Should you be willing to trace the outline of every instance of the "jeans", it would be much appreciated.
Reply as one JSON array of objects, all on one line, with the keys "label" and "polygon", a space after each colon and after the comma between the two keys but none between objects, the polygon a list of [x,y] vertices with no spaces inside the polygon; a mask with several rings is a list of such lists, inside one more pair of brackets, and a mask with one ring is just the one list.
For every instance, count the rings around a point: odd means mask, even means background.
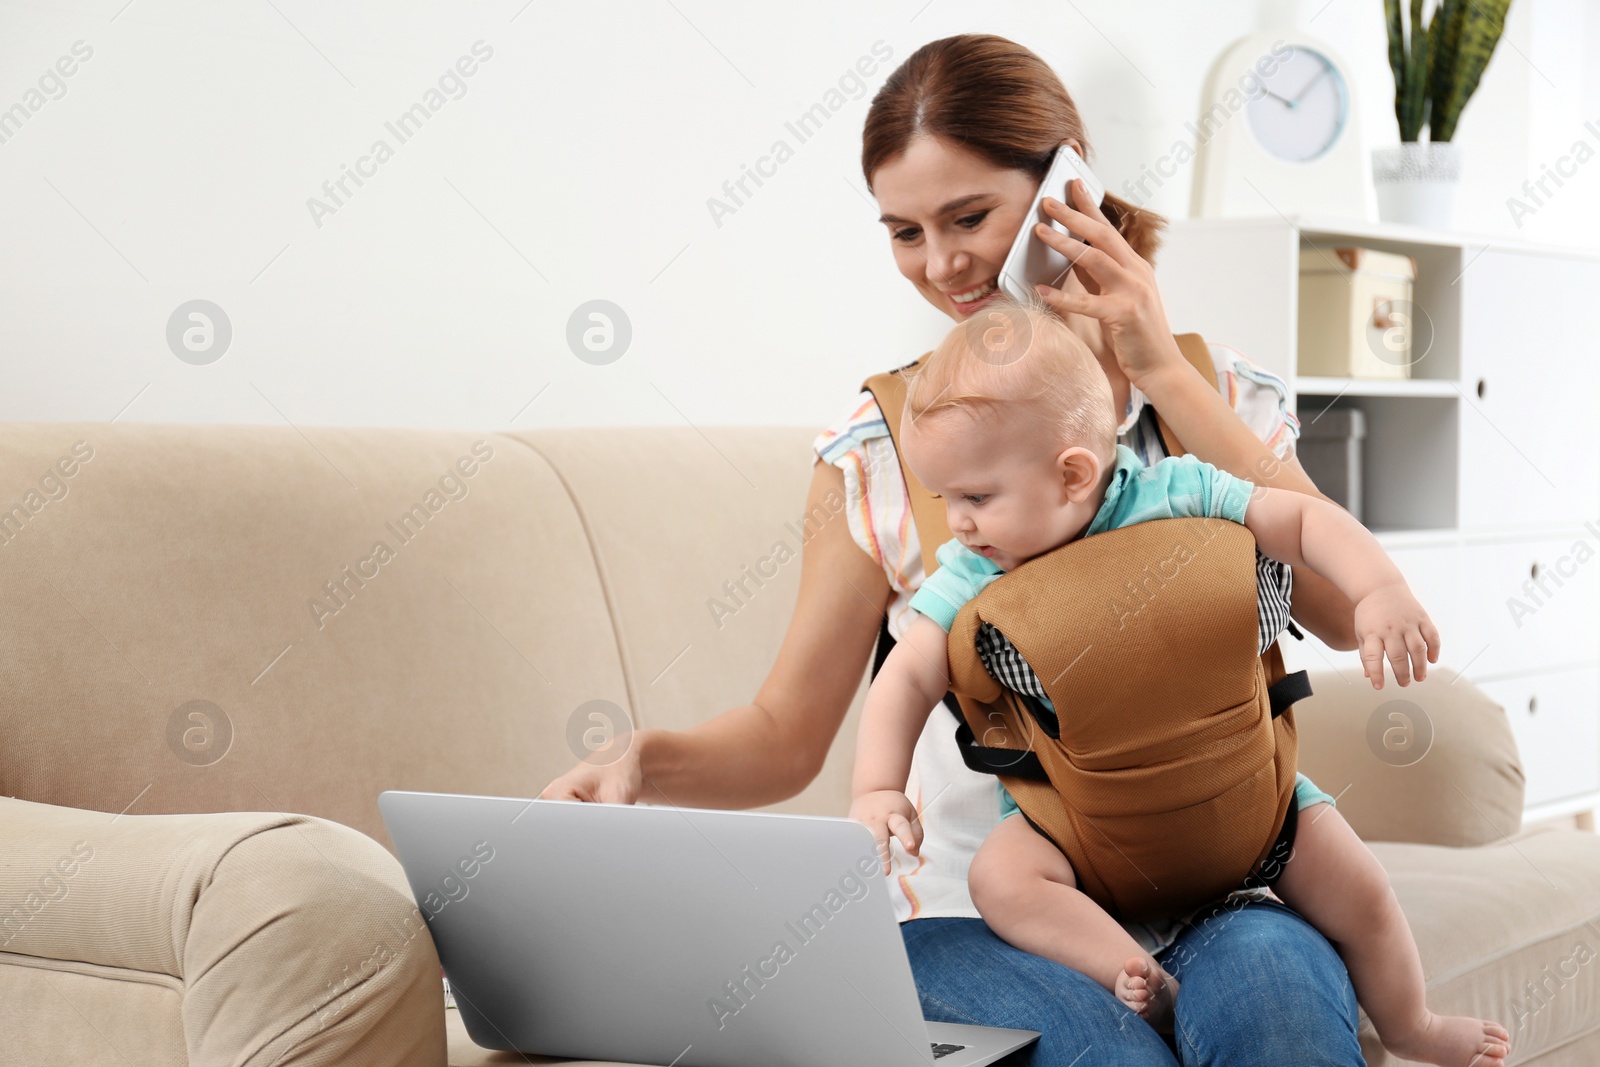
[{"label": "jeans", "polygon": [[1060,964],[1016,949],[996,937],[980,919],[955,917],[912,920],[902,924],[902,934],[927,1020],[1039,1030],[1040,1040],[1000,1062],[1008,1067],[1147,1067],[1365,1067],[1357,1038],[1357,1003],[1345,967],[1329,942],[1289,908],[1269,901],[1252,901],[1200,914],[1157,959],[1181,984],[1173,1039],[1163,1038],[1094,980]]}]

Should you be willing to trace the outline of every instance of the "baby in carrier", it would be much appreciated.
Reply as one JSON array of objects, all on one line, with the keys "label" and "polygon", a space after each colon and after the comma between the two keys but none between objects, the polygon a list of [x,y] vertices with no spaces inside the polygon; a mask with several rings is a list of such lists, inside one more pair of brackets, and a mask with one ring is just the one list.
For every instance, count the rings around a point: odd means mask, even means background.
[{"label": "baby in carrier", "polygon": [[[1084,344],[1046,307],[1006,303],[958,325],[909,377],[900,444],[904,461],[925,487],[944,498],[952,539],[937,549],[938,566],[910,602],[917,613],[872,682],[859,732],[850,816],[870,827],[886,859],[891,835],[914,855],[922,838],[917,813],[904,792],[913,748],[932,707],[952,688],[949,632],[962,608],[999,576],[1080,538],[1157,519],[1211,519],[1243,524],[1266,557],[1323,575],[1356,605],[1354,623],[1365,675],[1381,689],[1385,657],[1403,686],[1438,659],[1439,633],[1375,538],[1340,507],[1304,494],[1255,486],[1188,455],[1143,467],[1132,451],[1116,443],[1110,384]],[[1340,951],[1360,1001],[1386,1048],[1401,1058],[1456,1067],[1504,1061],[1510,1034],[1492,1021],[1430,1013],[1418,951],[1384,870],[1321,791],[1300,775],[1289,803],[1294,850],[1264,881]],[[1158,1030],[1169,1031],[1180,984],[1103,908],[1086,894],[1071,861],[1001,792],[1002,817],[970,865],[969,883],[974,903],[995,933],[1020,948],[1057,961],[1095,979]],[[997,664],[997,634],[980,632],[976,644],[990,675],[1016,690],[1017,664]],[[1011,347],[996,349],[992,336],[996,309],[1011,323]],[[1074,712],[1045,700],[1048,713],[1067,724]]]}]

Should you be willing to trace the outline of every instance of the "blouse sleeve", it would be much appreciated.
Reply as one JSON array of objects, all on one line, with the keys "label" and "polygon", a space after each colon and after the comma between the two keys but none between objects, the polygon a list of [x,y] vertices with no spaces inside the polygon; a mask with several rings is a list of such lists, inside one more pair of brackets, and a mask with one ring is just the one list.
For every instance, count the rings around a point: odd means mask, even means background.
[{"label": "blouse sleeve", "polygon": [[1284,380],[1251,362],[1235,349],[1221,344],[1211,344],[1210,348],[1217,371],[1219,391],[1257,437],[1279,458],[1285,458],[1291,453],[1300,433],[1300,423],[1288,406],[1288,390]]},{"label": "blouse sleeve", "polygon": [[920,548],[914,542],[916,532],[912,529],[909,497],[886,421],[870,391],[862,391],[848,414],[815,437],[813,449],[819,459],[840,469],[845,485],[845,511],[852,538],[886,573],[895,592],[909,596],[921,582]]}]

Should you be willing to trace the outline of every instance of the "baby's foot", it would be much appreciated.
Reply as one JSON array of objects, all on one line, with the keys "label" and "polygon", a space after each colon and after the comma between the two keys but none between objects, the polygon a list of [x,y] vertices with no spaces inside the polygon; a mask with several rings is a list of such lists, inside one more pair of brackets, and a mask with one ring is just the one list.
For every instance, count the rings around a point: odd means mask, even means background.
[{"label": "baby's foot", "polygon": [[1421,1023],[1408,1034],[1388,1036],[1380,1035],[1387,1050],[1401,1058],[1448,1067],[1502,1067],[1509,1050],[1509,1032],[1496,1022],[1468,1017],[1446,1016],[1428,1012]]},{"label": "baby's foot", "polygon": [[1145,959],[1134,957],[1127,960],[1116,981],[1115,996],[1160,1033],[1171,1033],[1173,1028],[1173,1011],[1180,983],[1157,965]]}]

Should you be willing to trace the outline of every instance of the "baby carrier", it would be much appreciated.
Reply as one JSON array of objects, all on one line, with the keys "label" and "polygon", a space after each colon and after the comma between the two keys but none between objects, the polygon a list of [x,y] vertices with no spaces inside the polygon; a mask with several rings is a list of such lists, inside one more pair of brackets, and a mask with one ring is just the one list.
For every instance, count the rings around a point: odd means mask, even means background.
[{"label": "baby carrier", "polygon": [[[1291,704],[1311,693],[1303,671],[1287,676],[1276,643],[1260,656],[1255,541],[1244,527],[1224,519],[1154,520],[1072,541],[997,578],[959,612],[948,637],[951,689],[944,702],[958,718],[956,738],[968,767],[999,776],[1029,823],[1067,855],[1083,892],[1118,919],[1129,921],[1180,915],[1242,886],[1271,884],[1289,855],[1295,831],[1296,734]],[[987,624],[1018,650],[1060,713],[990,677],[977,652],[978,633]],[[942,504],[900,460],[928,575],[938,566],[934,550],[951,536]],[[906,372],[920,361],[867,380],[898,450]],[[1212,358],[1199,334],[1175,338],[1189,363],[1214,385]],[[885,620],[874,665],[876,673],[893,642]],[[1183,453],[1164,421],[1157,421],[1169,454]]]}]

